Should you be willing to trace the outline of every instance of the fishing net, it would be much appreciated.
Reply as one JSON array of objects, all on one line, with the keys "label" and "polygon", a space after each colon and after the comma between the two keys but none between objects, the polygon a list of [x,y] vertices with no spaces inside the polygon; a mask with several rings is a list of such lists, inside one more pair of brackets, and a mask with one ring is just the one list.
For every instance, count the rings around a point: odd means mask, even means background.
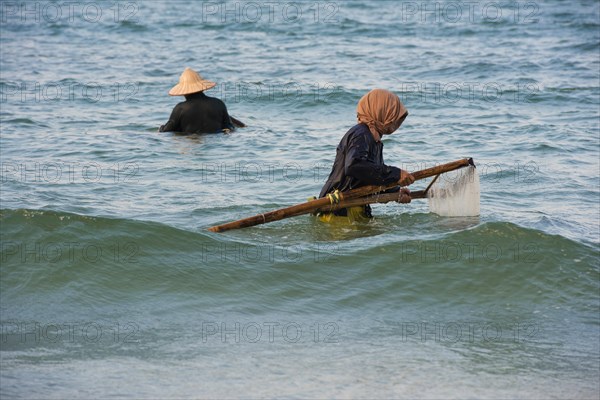
[{"label": "fishing net", "polygon": [[445,174],[440,176],[435,182],[427,193],[429,209],[432,212],[442,216],[478,216],[480,212],[480,188],[479,177],[476,171],[475,167],[471,166],[457,171],[457,175]]}]

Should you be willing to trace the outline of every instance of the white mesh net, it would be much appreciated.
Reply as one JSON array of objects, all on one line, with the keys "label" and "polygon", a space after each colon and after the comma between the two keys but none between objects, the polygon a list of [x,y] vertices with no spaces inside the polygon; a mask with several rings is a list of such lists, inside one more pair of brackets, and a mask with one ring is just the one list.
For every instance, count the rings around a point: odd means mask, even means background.
[{"label": "white mesh net", "polygon": [[475,168],[469,165],[469,167],[458,170],[459,174],[453,179],[441,175],[437,181],[433,184],[428,193],[429,211],[442,216],[478,216],[480,212],[480,190],[479,177]]}]

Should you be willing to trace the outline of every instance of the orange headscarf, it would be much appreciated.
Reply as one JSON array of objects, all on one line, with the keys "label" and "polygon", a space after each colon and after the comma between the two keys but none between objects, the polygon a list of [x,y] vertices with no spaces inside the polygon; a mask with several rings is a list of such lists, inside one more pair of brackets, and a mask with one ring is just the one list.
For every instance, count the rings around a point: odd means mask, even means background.
[{"label": "orange headscarf", "polygon": [[363,96],[360,100],[357,107],[357,112],[358,122],[366,124],[371,132],[376,141],[380,140],[382,135],[391,133],[399,128],[402,118],[408,113],[398,96],[391,92],[383,89],[374,89]]}]

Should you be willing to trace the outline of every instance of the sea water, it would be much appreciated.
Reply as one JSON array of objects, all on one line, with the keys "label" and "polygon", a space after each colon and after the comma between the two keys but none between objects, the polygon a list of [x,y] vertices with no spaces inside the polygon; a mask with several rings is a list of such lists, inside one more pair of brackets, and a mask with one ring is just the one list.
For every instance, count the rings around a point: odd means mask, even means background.
[{"label": "sea water", "polygon": [[[0,398],[18,398],[599,398],[599,104],[599,5],[597,1],[489,2],[358,1],[250,2],[135,1],[119,2],[0,2],[0,240]],[[318,193],[329,174],[339,140],[356,121],[356,104],[362,95],[376,86],[399,94],[410,113],[400,130],[383,139],[385,163],[412,171],[467,157],[474,157],[481,188],[479,217],[445,217],[429,212],[426,200],[373,206],[374,221],[359,226],[335,228],[305,216],[221,234],[206,231],[210,226],[302,202]],[[229,134],[183,136],[156,132],[179,100],[166,95],[187,65],[219,84],[207,93],[224,100],[231,114],[249,126]],[[432,180],[416,182],[410,189],[424,189]]]}]

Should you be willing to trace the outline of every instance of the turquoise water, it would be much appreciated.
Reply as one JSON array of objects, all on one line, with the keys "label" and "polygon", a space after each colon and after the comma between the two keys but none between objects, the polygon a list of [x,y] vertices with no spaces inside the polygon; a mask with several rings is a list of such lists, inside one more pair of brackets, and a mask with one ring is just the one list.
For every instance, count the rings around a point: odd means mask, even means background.
[{"label": "turquoise water", "polygon": [[[1,102],[0,397],[5,398],[249,398],[598,398],[600,365],[600,227],[600,72],[599,2],[436,3],[394,2],[151,2],[105,3],[1,3],[0,68]],[[384,87],[399,93],[411,114],[399,131],[384,140],[386,162],[412,171],[469,156],[475,158],[481,182],[481,217],[447,218],[428,213],[426,202],[374,206],[375,220],[363,225],[331,228],[305,216],[218,235],[207,231],[210,226],[301,202],[319,191],[328,174],[340,138],[354,122],[356,102],[369,88]],[[212,90],[247,127],[227,135],[181,136],[156,132],[179,99],[166,95],[186,65],[220,84]]]}]

